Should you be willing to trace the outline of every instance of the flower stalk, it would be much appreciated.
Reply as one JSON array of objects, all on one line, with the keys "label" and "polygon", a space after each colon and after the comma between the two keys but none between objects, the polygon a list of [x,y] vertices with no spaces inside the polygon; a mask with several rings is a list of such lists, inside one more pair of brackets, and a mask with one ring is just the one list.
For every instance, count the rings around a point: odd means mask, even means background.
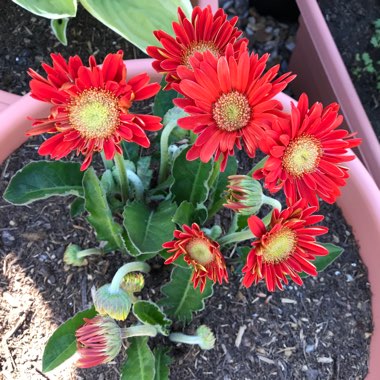
[{"label": "flower stalk", "polygon": [[177,125],[177,120],[175,119],[167,123],[163,129],[161,134],[160,145],[160,154],[161,152],[160,160],[160,164],[158,180],[159,185],[167,178],[169,166],[169,155],[168,151],[169,137],[171,133]]},{"label": "flower stalk", "polygon": [[205,350],[209,350],[214,348],[215,342],[215,337],[213,333],[209,327],[205,325],[200,325],[196,331],[196,335],[189,335],[182,333],[171,333],[168,338],[173,342],[179,343],[183,343],[193,345],[198,345],[201,349]]},{"label": "flower stalk", "polygon": [[157,334],[157,330],[154,326],[150,325],[140,324],[142,325],[138,325],[126,328],[121,329],[121,335],[122,339],[124,339],[139,336],[144,336],[155,337]]},{"label": "flower stalk", "polygon": [[125,204],[128,199],[129,187],[128,181],[127,172],[123,155],[118,153],[116,153],[114,158],[116,167],[117,167],[119,174],[121,191],[121,195],[123,203]]}]

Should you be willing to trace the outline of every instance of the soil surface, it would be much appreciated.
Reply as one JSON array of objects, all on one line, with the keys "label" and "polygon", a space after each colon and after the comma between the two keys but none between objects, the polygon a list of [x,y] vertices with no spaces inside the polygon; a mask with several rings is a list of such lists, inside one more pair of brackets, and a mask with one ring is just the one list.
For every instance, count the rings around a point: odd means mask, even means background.
[{"label": "soil surface", "polygon": [[[268,293],[263,284],[247,289],[240,287],[241,274],[231,258],[227,259],[230,281],[229,286],[215,286],[215,295],[206,302],[206,311],[199,313],[194,320],[184,331],[191,334],[202,322],[211,327],[217,338],[216,348],[206,352],[194,347],[170,344],[174,361],[171,371],[171,379],[221,379],[225,380],[256,379],[363,379],[367,371],[368,349],[371,333],[370,291],[365,268],[360,260],[355,239],[336,206],[322,206],[330,232],[325,239],[346,248],[344,254],[330,267],[316,278],[308,278],[302,287],[290,285],[282,292]],[[70,218],[69,210],[70,198],[52,198],[23,207],[16,207],[0,200],[0,371],[0,378],[9,379],[57,380],[86,379],[115,380],[119,378],[118,366],[110,364],[87,370],[76,370],[69,362],[62,368],[45,375],[41,373],[41,360],[44,344],[57,326],[78,311],[88,307],[91,302],[90,290],[93,285],[97,287],[109,281],[116,270],[126,260],[118,253],[91,259],[88,266],[83,268],[68,268],[64,266],[62,258],[65,247],[71,242],[87,248],[97,245],[93,232],[83,217]],[[84,59],[94,53],[101,59],[109,52],[123,49],[127,58],[144,56],[117,35],[103,26],[80,8],[77,18],[70,22],[68,29],[69,47],[60,46],[49,32],[49,21],[31,15],[10,2],[3,4],[2,14],[6,16],[0,24],[0,89],[20,94],[28,91],[26,70],[30,67],[38,70],[41,60],[49,61],[48,53],[52,51],[62,52],[66,56],[77,53]],[[295,26],[280,23],[269,17],[261,17],[252,9],[246,9],[241,21],[246,31],[250,22],[260,32],[264,41],[252,46],[258,53],[266,47],[273,52],[272,62],[281,64],[285,71],[294,38]],[[36,152],[43,138],[39,137],[29,140],[0,167],[0,194],[2,195],[12,175],[29,161],[42,159]],[[164,262],[159,259],[151,261],[154,269],[148,277],[144,298],[159,299],[159,287],[168,277],[170,268],[162,268]],[[239,14],[237,5],[242,5],[241,0],[224,4],[231,13]],[[246,172],[253,165],[239,154],[241,171]],[[151,339],[152,346],[164,339]],[[219,216],[217,223],[225,224]],[[122,353],[118,358],[119,363],[123,357]],[[223,218],[230,216],[224,212]]]},{"label": "soil surface", "polygon": [[[354,74],[357,69],[364,64],[358,64],[355,58],[356,54],[368,53],[373,60],[375,69],[379,72],[380,70],[380,47],[375,48],[370,42],[375,30],[374,22],[380,18],[380,0],[370,0],[364,1],[348,0],[317,0],[320,6],[347,68],[360,98],[377,136],[380,142],[380,93],[376,86],[376,75],[365,73],[359,76]],[[378,78],[380,79],[380,72]]]}]

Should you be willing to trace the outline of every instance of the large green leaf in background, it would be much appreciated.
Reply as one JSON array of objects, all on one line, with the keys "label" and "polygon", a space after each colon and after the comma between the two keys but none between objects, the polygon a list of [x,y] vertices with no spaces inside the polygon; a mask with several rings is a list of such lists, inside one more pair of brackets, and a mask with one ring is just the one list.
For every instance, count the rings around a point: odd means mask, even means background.
[{"label": "large green leaf in background", "polygon": [[125,244],[122,235],[123,230],[121,225],[115,222],[113,218],[112,213],[107,200],[106,193],[101,183],[95,173],[94,169],[91,166],[85,173],[83,180],[83,185],[85,197],[85,208],[89,214],[87,218],[90,223],[94,228],[98,239],[107,242],[105,249],[107,251],[119,249],[119,250],[126,251]]},{"label": "large green leaf in background", "polygon": [[130,345],[126,352],[126,360],[121,368],[121,380],[154,380],[155,376],[155,357],[149,347],[147,343],[148,341],[148,337],[134,337],[128,339]]},{"label": "large green leaf in background", "polygon": [[75,333],[77,329],[85,323],[83,318],[93,318],[97,313],[93,307],[92,308],[79,312],[73,317],[62,324],[57,329],[49,339],[45,347],[42,360],[42,369],[44,373],[52,370],[57,367],[74,354],[77,349]]},{"label": "large green leaf in background", "polygon": [[67,17],[75,17],[77,10],[77,0],[11,0],[15,3],[19,5],[29,11],[39,16],[51,19],[59,19]]},{"label": "large green leaf in background", "polygon": [[172,240],[175,227],[172,218],[177,208],[176,205],[169,201],[161,202],[156,210],[151,210],[148,206],[143,203],[138,201],[134,201],[126,205],[123,213],[124,221],[123,223],[128,235],[129,241],[134,249],[127,244],[129,250],[132,255],[152,253],[159,252],[162,248],[162,243]]},{"label": "large green leaf in background", "polygon": [[164,309],[168,316],[172,317],[174,319],[187,323],[191,321],[194,312],[204,310],[204,300],[213,294],[213,285],[212,281],[207,281],[206,286],[203,293],[200,292],[199,287],[195,289],[191,280],[193,272],[191,269],[178,267],[173,267],[170,282],[164,285],[161,290],[165,297],[158,302]]},{"label": "large green leaf in background", "polygon": [[47,198],[51,196],[61,196],[72,195],[83,196],[83,191],[82,186],[83,172],[80,172],[80,163],[55,161],[55,162],[40,161],[30,163],[16,173],[16,174],[11,180],[4,194],[4,199],[11,203],[19,205],[25,205],[35,201]]},{"label": "large green leaf in background", "polygon": [[172,22],[178,19],[177,12],[179,5],[188,16],[191,14],[192,8],[189,0],[87,0],[80,0],[87,11],[104,24],[145,52],[148,45],[157,45],[157,41],[153,34],[153,30],[163,30],[172,35]]}]

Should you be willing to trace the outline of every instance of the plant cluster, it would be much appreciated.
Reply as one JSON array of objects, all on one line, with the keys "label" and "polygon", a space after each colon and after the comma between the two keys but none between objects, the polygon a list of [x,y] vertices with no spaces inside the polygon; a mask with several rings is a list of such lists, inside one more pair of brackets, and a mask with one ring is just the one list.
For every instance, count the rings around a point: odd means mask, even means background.
[{"label": "plant cluster", "polygon": [[[52,65],[44,64],[45,77],[30,69],[31,96],[51,105],[48,117],[34,120],[28,135],[49,135],[39,148],[39,153],[57,160],[33,162],[27,165],[13,177],[5,193],[5,199],[15,204],[23,205],[51,196],[76,196],[70,207],[72,216],[84,214],[96,233],[100,246],[84,249],[72,243],[68,246],[64,255],[64,263],[75,266],[86,265],[88,256],[117,251],[124,255],[126,262],[115,274],[112,280],[94,291],[92,307],[77,314],[58,328],[48,341],[43,358],[43,371],[50,371],[76,353],[76,366],[86,368],[109,362],[127,345],[126,358],[121,370],[121,379],[168,379],[169,354],[167,348],[157,347],[151,352],[147,338],[162,334],[174,342],[199,345],[200,349],[212,349],[216,338],[207,326],[199,326],[194,336],[172,331],[172,321],[189,323],[194,313],[204,308],[205,300],[212,295],[214,284],[228,283],[228,270],[223,254],[239,242],[246,242],[235,251],[242,264],[242,284],[248,288],[264,280],[269,291],[282,290],[291,280],[301,286],[306,275],[315,276],[343,251],[331,244],[318,243],[316,238],[329,230],[319,224],[324,217],[318,214],[320,200],[334,204],[349,175],[343,163],[355,158],[348,150],[361,142],[339,127],[343,120],[336,102],[325,107],[319,103],[310,105],[304,93],[287,113],[276,96],[295,78],[290,72],[278,76],[278,65],[266,71],[267,54],[261,57],[247,51],[247,42],[235,26],[238,18],[228,19],[222,8],[214,13],[210,9],[196,7],[188,17],[180,7],[171,35],[161,30],[154,32],[159,44],[147,48],[156,71],[166,76],[161,85],[152,82],[146,73],[129,78],[122,51],[107,55],[100,68],[92,56],[86,66],[77,55],[66,60],[60,54],[52,54]],[[172,266],[170,280],[162,286],[159,299],[143,300],[138,295],[150,270],[149,259],[161,255],[165,264]],[[224,208],[234,211],[228,232],[214,222],[214,216]],[[243,150],[253,164],[249,173],[237,173],[236,150]],[[155,95],[153,115],[134,112],[132,106]],[[271,195],[283,190],[287,201],[284,209],[279,201],[263,193],[260,179]],[[91,166],[93,155],[101,154],[105,168],[97,171]],[[82,165],[71,160],[59,161],[73,153],[82,157]],[[266,157],[254,167],[253,162],[257,149]],[[271,210],[262,218],[258,216],[265,203]]]}]

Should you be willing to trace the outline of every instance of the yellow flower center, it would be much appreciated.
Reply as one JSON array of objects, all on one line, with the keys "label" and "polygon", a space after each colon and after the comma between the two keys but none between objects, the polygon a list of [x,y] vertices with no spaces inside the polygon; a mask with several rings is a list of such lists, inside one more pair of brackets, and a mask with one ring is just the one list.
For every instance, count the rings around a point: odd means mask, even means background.
[{"label": "yellow flower center", "polygon": [[290,228],[285,227],[280,230],[276,232],[269,236],[265,244],[262,245],[261,251],[264,263],[278,263],[283,261],[289,257],[293,252],[296,246],[297,242],[297,238],[295,233]]},{"label": "yellow flower center", "polygon": [[188,253],[192,259],[203,266],[204,266],[214,261],[214,256],[212,252],[210,251],[209,244],[204,240],[200,238],[192,238],[188,243],[185,248]]},{"label": "yellow flower center", "polygon": [[205,51],[209,51],[218,58],[220,56],[220,52],[214,42],[210,41],[197,41],[199,42],[194,42],[189,46],[187,48],[183,53],[182,56],[181,63],[190,69],[191,69],[190,59],[196,52],[200,53],[204,53]]},{"label": "yellow flower center", "polygon": [[85,138],[106,138],[112,135],[119,124],[119,113],[118,100],[111,92],[101,89],[92,88],[84,91],[69,105],[69,118],[71,126],[75,129]]},{"label": "yellow flower center", "polygon": [[241,129],[247,125],[251,117],[251,108],[248,100],[246,96],[242,94],[237,91],[233,91],[229,93],[222,94],[219,98],[215,103],[213,107],[213,117],[218,127],[223,130],[230,132]]},{"label": "yellow flower center", "polygon": [[299,177],[307,173],[314,172],[319,163],[322,152],[321,144],[319,140],[312,136],[304,135],[297,138],[289,144],[285,151],[283,159],[283,166],[288,173],[296,177]]}]

